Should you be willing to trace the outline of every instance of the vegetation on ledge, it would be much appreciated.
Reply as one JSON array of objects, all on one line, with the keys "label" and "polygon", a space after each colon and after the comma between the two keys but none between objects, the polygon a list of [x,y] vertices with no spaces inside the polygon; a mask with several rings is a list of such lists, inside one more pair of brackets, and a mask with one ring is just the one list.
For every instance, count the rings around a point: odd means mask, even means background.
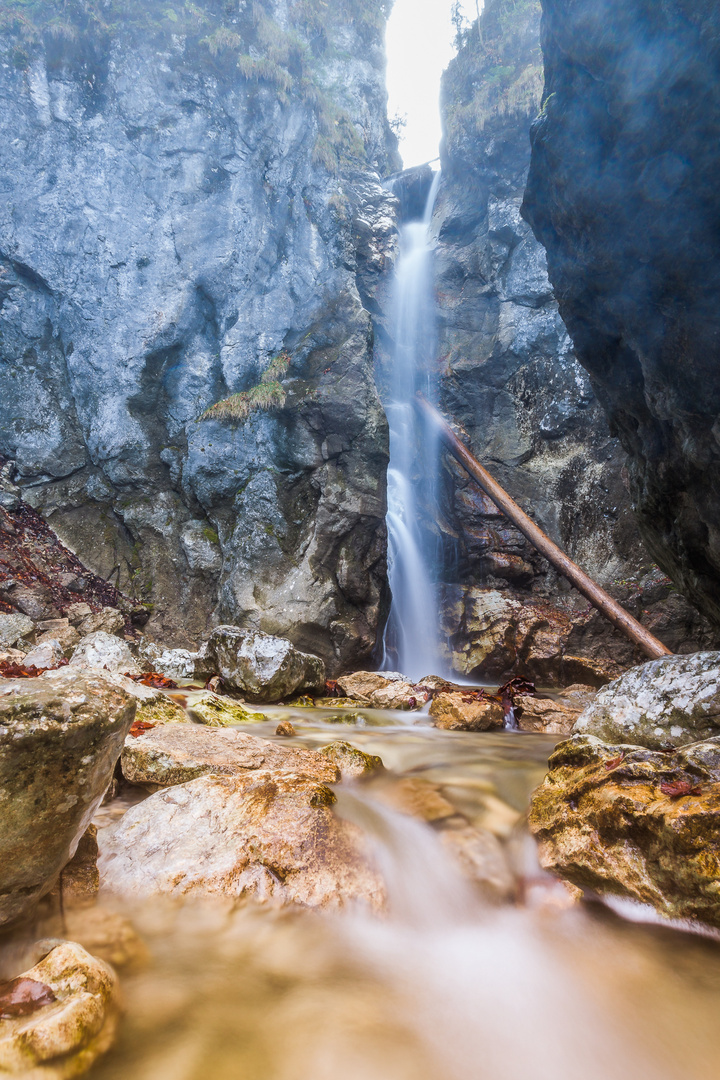
[{"label": "vegetation on ledge", "polygon": [[246,391],[234,394],[216,403],[203,412],[200,419],[225,420],[243,420],[256,411],[266,411],[285,406],[286,395],[280,380],[287,372],[291,357],[284,351],[273,358],[257,385]]}]

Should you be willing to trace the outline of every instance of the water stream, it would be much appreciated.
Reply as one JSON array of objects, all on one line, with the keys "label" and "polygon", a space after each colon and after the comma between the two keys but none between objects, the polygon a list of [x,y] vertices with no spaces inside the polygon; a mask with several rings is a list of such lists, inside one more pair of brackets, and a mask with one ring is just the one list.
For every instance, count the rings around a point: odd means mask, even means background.
[{"label": "water stream", "polygon": [[403,224],[396,274],[394,304],[394,348],[388,400],[385,405],[390,431],[390,461],[388,471],[388,568],[392,602],[384,637],[383,669],[397,669],[414,679],[440,671],[436,579],[439,554],[431,529],[423,526],[423,517],[437,520],[439,469],[439,449],[436,435],[427,427],[413,405],[416,392],[421,391],[433,402],[437,397],[436,381],[433,373],[437,340],[430,222],[440,180],[440,172],[435,173],[422,220]]},{"label": "water stream", "polygon": [[[371,785],[338,785],[338,812],[362,826],[387,883],[390,912],[380,917],[358,908],[339,915],[268,910],[251,905],[145,903],[121,906],[147,942],[153,959],[141,969],[122,978],[126,1011],[117,1048],[90,1075],[98,1080],[305,1080],[565,1080],[601,1080],[628,1075],[638,1080],[715,1080],[720,1049],[720,945],[670,928],[624,921],[602,906],[569,906],[564,890],[540,872],[522,822],[530,792],[542,777],[553,737],[505,733],[449,733],[432,729],[421,716],[413,726],[403,714],[368,715],[364,729],[332,721],[332,709],[292,712],[301,744],[314,748],[340,736],[382,757],[393,771]],[[494,834],[520,887],[512,901],[490,905],[464,878],[441,842],[443,828],[407,816],[392,806],[391,791],[408,779],[431,781],[474,824]],[[269,738],[283,709],[266,709],[269,720],[251,730]]]}]

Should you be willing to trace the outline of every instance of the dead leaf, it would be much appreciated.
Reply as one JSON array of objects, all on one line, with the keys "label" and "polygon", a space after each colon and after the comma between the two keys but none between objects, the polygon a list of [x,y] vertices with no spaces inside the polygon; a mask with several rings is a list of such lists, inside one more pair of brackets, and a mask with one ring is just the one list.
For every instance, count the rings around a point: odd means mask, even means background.
[{"label": "dead leaf", "polygon": [[698,796],[702,794],[702,790],[701,786],[688,779],[683,778],[675,781],[663,781],[660,785],[660,789],[663,794],[671,798],[677,798],[688,795]]},{"label": "dead leaf", "polygon": [[153,729],[156,725],[150,722],[141,720],[135,720],[133,723],[129,731],[129,735],[137,738],[148,730]]},{"label": "dead leaf", "polygon": [[611,771],[618,767],[624,760],[626,755],[625,751],[622,751],[617,757],[607,760],[604,764],[606,771]]},{"label": "dead leaf", "polygon": [[0,984],[0,1019],[10,1019],[30,1015],[44,1006],[56,1001],[56,995],[50,987],[40,982],[22,977],[17,978]]}]

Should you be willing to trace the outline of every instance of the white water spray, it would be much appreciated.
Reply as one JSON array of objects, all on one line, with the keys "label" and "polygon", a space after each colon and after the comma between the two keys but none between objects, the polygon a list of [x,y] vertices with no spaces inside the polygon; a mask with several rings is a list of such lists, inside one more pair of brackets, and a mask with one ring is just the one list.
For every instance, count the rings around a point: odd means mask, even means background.
[{"label": "white water spray", "polygon": [[390,392],[386,409],[390,431],[390,462],[388,472],[388,534],[389,574],[392,602],[384,637],[383,668],[397,668],[415,680],[432,673],[440,673],[437,591],[435,577],[438,555],[429,530],[421,527],[421,512],[436,514],[439,467],[439,451],[436,435],[429,430],[414,407],[414,396],[419,389],[433,402],[438,395],[433,372],[437,341],[433,279],[433,243],[430,236],[430,224],[440,179],[439,171],[433,179],[422,221],[404,224],[401,233],[401,248],[397,266],[394,305],[395,330]]}]

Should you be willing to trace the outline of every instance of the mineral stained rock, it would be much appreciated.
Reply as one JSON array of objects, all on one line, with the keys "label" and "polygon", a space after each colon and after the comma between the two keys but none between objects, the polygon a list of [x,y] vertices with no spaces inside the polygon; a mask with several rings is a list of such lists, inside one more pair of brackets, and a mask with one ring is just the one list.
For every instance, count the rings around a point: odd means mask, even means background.
[{"label": "mineral stained rock", "polygon": [[135,699],[101,672],[82,672],[68,667],[36,679],[0,680],[0,815],[3,825],[0,835],[0,925],[15,920],[32,910],[36,901],[53,887],[62,868],[69,861],[110,783],[113,769],[135,715]]},{"label": "mineral stained rock", "polygon": [[592,735],[608,741],[619,742],[659,749],[669,746],[683,746],[720,734],[720,653],[708,652],[682,656],[666,657],[632,669],[615,681],[599,691],[595,700],[578,718],[573,731],[578,734]]},{"label": "mineral stained rock", "polygon": [[334,816],[335,796],[327,786],[301,773],[256,770],[231,776],[207,775],[156,793],[127,812],[119,823],[101,834],[100,886],[127,897],[167,894],[177,896],[253,897],[256,901],[336,909],[358,900],[378,908],[384,901],[384,885],[363,854],[360,830]]},{"label": "mineral stained rock", "polygon": [[305,690],[323,692],[325,684],[325,665],[319,657],[302,652],[287,640],[257,631],[245,630],[235,626],[223,625],[215,628],[208,641],[208,650],[216,662],[216,668],[228,687],[241,692],[251,700],[259,702],[275,702]]},{"label": "mineral stained rock", "polygon": [[549,774],[532,798],[528,823],[538,842],[541,865],[578,886],[647,903],[669,917],[697,919],[720,928],[720,738],[686,746],[671,755],[624,744],[606,743],[592,736],[576,736],[556,748],[549,761]]},{"label": "mineral stained rock", "polygon": [[264,722],[267,718],[264,714],[247,710],[242,704],[228,697],[215,694],[209,690],[199,695],[195,694],[188,704],[188,710],[194,720],[204,725],[215,727],[227,727],[239,724],[257,723]]},{"label": "mineral stained rock", "polygon": [[628,456],[628,484],[642,535],[654,559],[716,626],[720,621],[720,444],[717,438],[720,390],[716,345],[720,331],[720,247],[714,223],[720,210],[716,145],[720,130],[719,15],[716,3],[675,0],[652,5],[640,0],[543,0],[544,102],[532,134],[532,159],[523,211],[547,251],[549,275],[579,361],[590,375],[593,389]]},{"label": "mineral stained rock", "polygon": [[504,718],[503,708],[499,703],[488,700],[465,700],[467,696],[460,692],[455,693],[440,693],[434,699],[429,709],[435,727],[452,730],[482,731],[503,726]]},{"label": "mineral stained rock", "polygon": [[230,775],[260,770],[300,773],[321,783],[335,783],[339,778],[339,762],[316,751],[281,744],[235,730],[189,726],[157,727],[137,737],[127,737],[121,759],[124,777],[134,783],[168,786],[185,783],[207,773]]},{"label": "mineral stained rock", "polygon": [[111,968],[104,962],[92,956],[77,943],[66,941],[52,949],[40,962],[19,977],[48,986],[55,1000],[24,1016],[0,1020],[0,1069],[4,1076],[32,1077],[41,1080],[63,1080],[83,1074],[112,1045],[117,1025],[117,979]]},{"label": "mineral stained rock", "polygon": [[342,740],[338,740],[320,749],[319,753],[339,768],[342,780],[362,778],[376,774],[384,769],[383,761],[379,756],[369,754]]}]

